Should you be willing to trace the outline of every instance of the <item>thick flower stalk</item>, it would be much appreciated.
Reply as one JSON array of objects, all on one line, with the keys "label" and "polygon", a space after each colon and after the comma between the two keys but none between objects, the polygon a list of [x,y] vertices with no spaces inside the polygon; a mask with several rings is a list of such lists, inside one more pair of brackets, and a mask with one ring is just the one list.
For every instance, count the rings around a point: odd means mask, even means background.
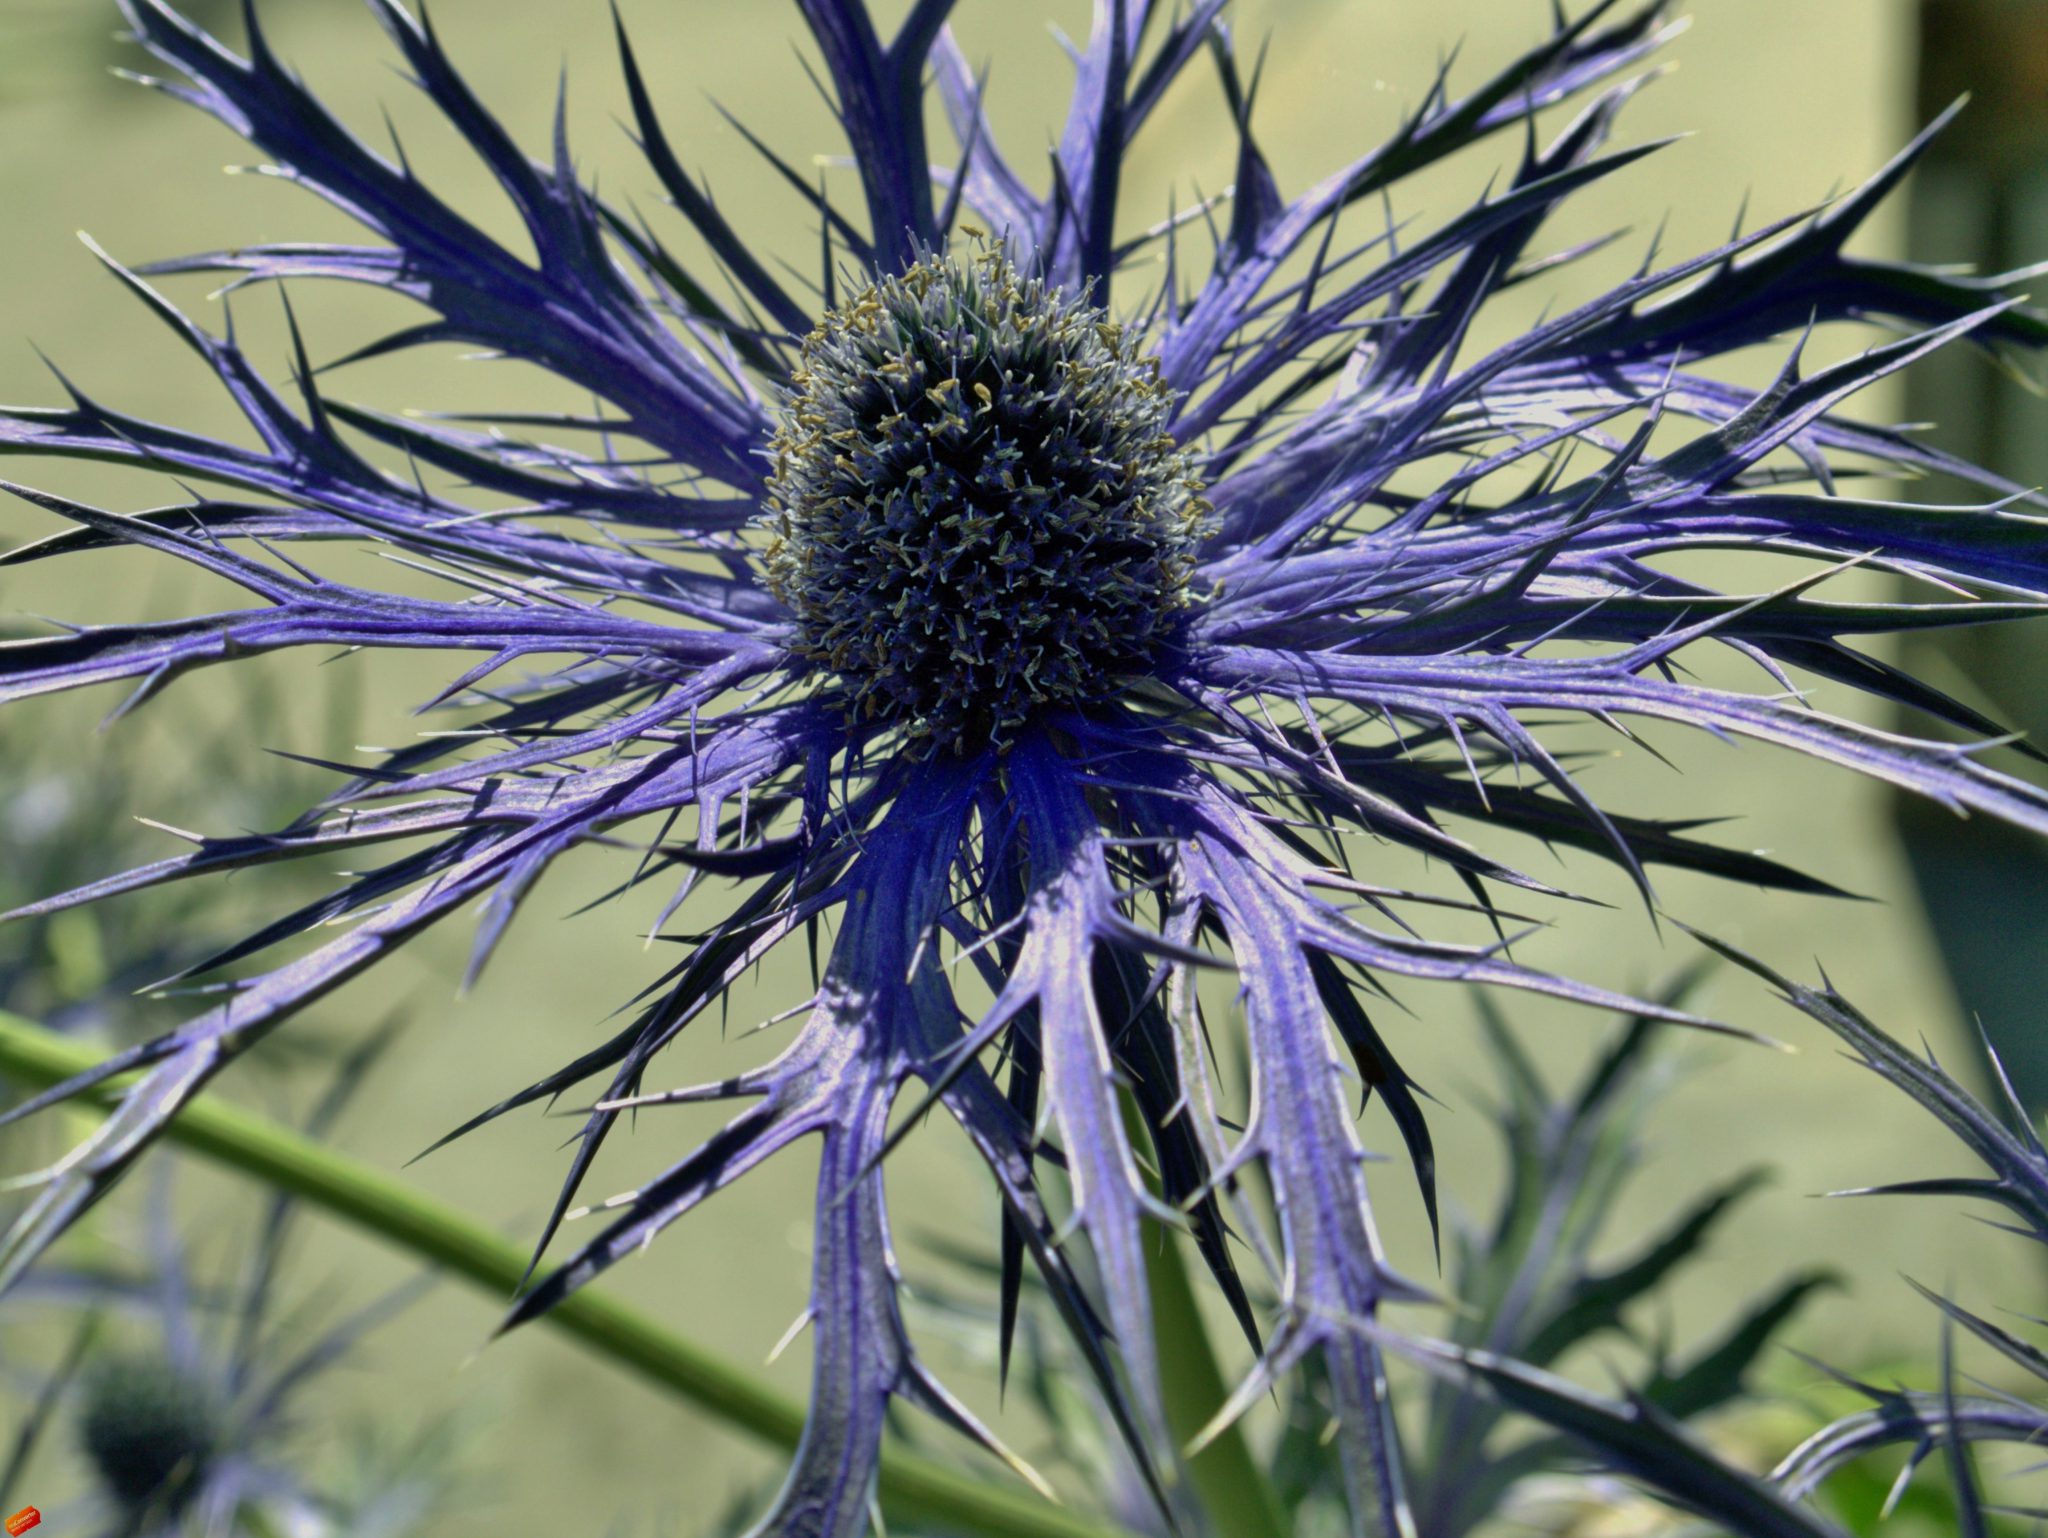
[{"label": "thick flower stalk", "polygon": [[[191,668],[284,648],[430,648],[464,656],[435,702],[471,711],[473,730],[394,751],[274,833],[226,836],[25,909],[37,913],[173,880],[395,842],[399,852],[215,959],[236,963],[319,930],[323,936],[93,1077],[142,1070],[116,1116],[49,1175],[3,1255],[10,1278],[108,1188],[189,1098],[286,1019],[453,912],[479,902],[478,967],[548,867],[579,845],[638,845],[622,881],[661,886],[660,929],[702,873],[738,884],[731,906],[647,984],[623,1030],[470,1121],[596,1087],[543,1250],[629,1107],[742,1102],[725,1129],[613,1206],[608,1226],[533,1288],[515,1317],[540,1312],[793,1143],[818,1146],[811,1426],[766,1531],[859,1532],[888,1404],[899,1396],[987,1439],[917,1359],[899,1310],[883,1177],[901,1111],[938,1112],[963,1128],[1001,1196],[1007,1305],[1028,1262],[1044,1277],[1168,1506],[1175,1495],[1144,1272],[1148,1224],[1184,1225],[1262,1352],[1237,1406],[1310,1357],[1326,1375],[1358,1527],[1409,1527],[1375,1315],[1406,1290],[1381,1255],[1368,1203],[1352,1081],[1387,1100],[1428,1192],[1434,1160],[1418,1097],[1363,1001],[1394,977],[1502,983],[1620,1009],[1632,1001],[1424,931],[1443,894],[1403,891],[1379,855],[1440,861],[1490,919],[1500,888],[1553,891],[1491,851],[1505,830],[1604,855],[1648,892],[1652,864],[1819,893],[1822,879],[1595,803],[1552,727],[1649,721],[1769,742],[1970,810],[2048,832],[2048,796],[1954,744],[1884,733],[1810,707],[1797,678],[1910,704],[1984,737],[1997,726],[1858,648],[1863,636],[2032,616],[2048,596],[2048,533],[2029,494],[1844,412],[1854,394],[1949,342],[2037,345],[2048,329],[2009,284],[1847,255],[1847,243],[1920,146],[1829,207],[1636,276],[1486,352],[1469,345],[1488,304],[1557,265],[1537,237],[1562,200],[1652,152],[1604,148],[1638,66],[1670,31],[1663,6],[1596,5],[1468,95],[1439,79],[1396,136],[1290,197],[1262,158],[1219,1],[1100,0],[1048,169],[1029,177],[996,144],[943,0],[918,0],[891,37],[853,0],[800,0],[849,143],[863,207],[851,210],[763,151],[819,215],[827,254],[815,305],[734,229],[684,168],[622,31],[624,77],[649,171],[723,274],[694,270],[577,177],[564,134],[546,162],[518,149],[399,0],[370,3],[415,77],[516,208],[530,253],[503,245],[329,115],[250,28],[237,55],[155,0],[128,0],[135,35],[172,73],[162,88],[229,124],[286,176],[359,222],[367,243],[248,246],[114,273],[208,363],[253,428],[253,444],[214,441],[89,398],[0,414],[0,450],[109,460],[223,489],[131,515],[18,489],[73,525],[9,561],[138,544],[244,588],[247,606],[170,623],[101,625],[0,648],[0,699],[124,681],[139,703]],[[299,346],[288,391],[158,293],[150,276],[363,282],[415,301],[425,318],[350,357],[451,342],[541,366],[604,404],[594,417],[502,420],[487,434],[347,406]],[[1132,236],[1115,219],[1124,152],[1194,65],[1215,66],[1238,144],[1234,195],[1203,243],[1179,219]],[[824,925],[833,937],[792,1040],[768,1062],[711,1085],[651,1087],[655,1058],[788,937]],[[1497,134],[1522,150],[1498,186],[1433,230],[1386,220],[1405,177]],[[1810,581],[1729,593],[1668,573],[1664,557],[1709,549],[1806,559]],[[366,589],[319,572],[334,540],[373,542],[446,579],[445,597]],[[1929,509],[1852,495],[1852,474],[1937,470],[1974,479],[1986,505]],[[1254,1162],[1276,1200],[1233,1225],[1274,1281],[1278,1315],[1255,1317],[1225,1213]],[[1798,361],[1810,331],[1877,320],[1896,338],[1808,375]],[[1908,580],[1896,601],[1830,601],[1814,588],[1848,562]],[[1229,1103],[1208,1054],[1221,1029],[1243,1029],[1253,1080],[1248,1106]],[[1716,358],[1776,340],[1789,361],[1761,392],[1720,380]],[[1688,664],[1717,647],[1757,665],[1755,691],[1697,681]],[[935,89],[958,145],[935,160],[923,112]],[[1196,982],[1234,971],[1241,1025]],[[1331,854],[1341,833],[1365,835],[1366,869]]]}]

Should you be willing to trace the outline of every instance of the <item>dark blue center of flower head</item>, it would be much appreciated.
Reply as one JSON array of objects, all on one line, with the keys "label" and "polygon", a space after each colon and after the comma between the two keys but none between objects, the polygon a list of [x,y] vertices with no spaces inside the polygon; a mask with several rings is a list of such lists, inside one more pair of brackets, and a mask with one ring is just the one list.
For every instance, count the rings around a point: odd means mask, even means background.
[{"label": "dark blue center of flower head", "polygon": [[834,679],[851,716],[894,726],[931,748],[969,751],[996,744],[1048,708],[1099,701],[1145,661],[1185,604],[1205,505],[1190,463],[1166,431],[1173,397],[1135,341],[1099,310],[1021,275],[998,250],[985,246],[964,263],[933,256],[870,287],[827,316],[806,341],[774,447],[768,584],[794,611],[797,653]]},{"label": "dark blue center of flower head", "polygon": [[224,1443],[223,1417],[214,1395],[205,1384],[191,1381],[164,1362],[145,1358],[115,1358],[100,1364],[86,1380],[79,1430],[81,1447],[104,1488],[123,1506],[133,1509],[149,1507],[169,1514],[181,1509]]}]

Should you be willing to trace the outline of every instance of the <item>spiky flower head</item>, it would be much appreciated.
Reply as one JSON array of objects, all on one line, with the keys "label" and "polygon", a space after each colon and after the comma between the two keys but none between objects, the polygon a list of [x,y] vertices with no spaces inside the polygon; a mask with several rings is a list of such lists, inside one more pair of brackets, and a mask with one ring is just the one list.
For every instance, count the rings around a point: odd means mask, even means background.
[{"label": "spiky flower head", "polygon": [[900,273],[885,273],[822,320],[805,340],[774,438],[766,581],[792,613],[792,652],[835,677],[851,717],[902,727],[907,740],[964,752],[1003,742],[1046,711],[1110,700],[1182,620],[1205,509],[1192,459],[1169,430],[1174,400],[1141,340],[1098,309],[1019,272],[996,243],[984,241],[966,261],[930,254]]},{"label": "spiky flower head", "polygon": [[[2044,499],[1847,413],[1854,395],[1950,342],[2037,347],[2048,325],[1996,279],[1850,256],[1846,244],[1927,139],[1836,203],[1635,275],[1490,347],[1482,321],[1499,296],[1569,263],[1539,238],[1558,205],[1656,148],[1606,149],[1637,67],[1671,32],[1664,5],[1600,0],[1471,90],[1438,78],[1396,136],[1290,196],[1263,155],[1220,1],[1100,0],[1041,184],[1005,156],[944,0],[917,0],[889,34],[858,0],[799,0],[851,149],[858,213],[755,141],[823,222],[820,314],[684,170],[622,30],[626,93],[650,173],[730,289],[580,179],[563,128],[548,162],[527,159],[402,0],[370,0],[420,88],[474,150],[522,226],[509,244],[341,124],[275,55],[256,22],[240,55],[158,0],[123,0],[138,40],[180,79],[168,84],[368,231],[367,242],[246,245],[115,274],[210,367],[252,431],[230,443],[139,418],[74,388],[68,404],[0,411],[0,451],[106,460],[230,490],[127,516],[24,487],[17,494],[76,525],[8,560],[138,545],[240,587],[248,604],[171,623],[101,623],[0,647],[0,700],[125,679],[139,704],[194,667],[286,649],[464,653],[436,700],[463,723],[357,766],[306,816],[262,835],[226,834],[23,911],[309,855],[360,871],[218,959],[313,939],[166,1034],[11,1114],[141,1069],[103,1130],[54,1169],[0,1254],[4,1283],[110,1187],[189,1097],[297,1012],[450,915],[481,907],[474,970],[543,875],[570,850],[638,844],[625,885],[661,887],[652,929],[680,943],[620,1030],[464,1125],[571,1093],[595,1099],[538,1247],[549,1247],[606,1141],[636,1106],[750,1100],[722,1130],[611,1205],[603,1227],[517,1305],[530,1319],[795,1142],[820,1144],[812,1281],[813,1419],[765,1531],[844,1538],[862,1529],[887,1411],[900,1398],[987,1437],[918,1360],[898,1306],[884,1172],[905,1096],[963,1128],[1003,1206],[1005,1295],[1037,1268],[1162,1504],[1174,1480],[1145,1269],[1151,1227],[1185,1228],[1261,1354],[1233,1409],[1308,1361],[1326,1387],[1355,1522],[1375,1534],[1405,1530],[1402,1461],[1373,1321],[1409,1290],[1381,1252],[1367,1195],[1355,1084],[1387,1103],[1434,1211],[1433,1151],[1420,1097],[1367,1003],[1401,977],[1505,985],[1684,1019],[1429,929],[1448,905],[1507,935],[1503,892],[1557,894],[1509,862],[1514,833],[1610,858],[1651,898],[1652,865],[1818,894],[1823,878],[1696,836],[1712,807],[1670,822],[1603,807],[1576,776],[1560,719],[1751,738],[2047,833],[2048,795],[1954,742],[1875,731],[1799,695],[1808,677],[1995,736],[1996,723],[1862,649],[1869,635],[2034,616],[2048,599]],[[487,432],[349,405],[294,324],[288,393],[236,341],[193,324],[150,277],[366,283],[431,312],[345,360],[449,342],[537,366],[601,405],[594,415],[486,417]],[[1124,154],[1198,61],[1217,68],[1237,158],[1232,204],[1200,252],[1180,219],[1119,231]],[[820,969],[770,1021],[801,1020],[780,1055],[703,1084],[650,1088],[657,1058],[790,937],[833,928]],[[1498,185],[1433,228],[1399,223],[1405,179],[1505,133],[1524,149]],[[1983,504],[1930,510],[1856,494],[1859,474],[1934,470],[1982,487]],[[447,585],[364,587],[325,568],[342,543],[378,544]],[[1800,362],[1813,332],[1877,320],[1892,339],[1819,369]],[[1911,589],[1876,603],[1816,590],[1847,562],[1896,575]],[[667,927],[703,872],[744,889],[686,935]],[[1718,360],[1773,344],[1788,361],[1761,391],[1722,378]],[[1690,552],[1767,554],[1745,586],[1711,587]],[[1207,1050],[1241,1030],[1251,1089],[1231,1094]],[[1719,648],[1758,668],[1753,689],[1691,665]],[[934,165],[926,93],[936,91],[958,146]],[[1005,254],[953,250],[969,207]],[[1276,1307],[1260,1319],[1242,1258],[1270,1271]],[[1256,1164],[1273,1201],[1243,1203],[1237,1179]],[[1196,971],[1215,965],[1239,985],[1205,1000]],[[1460,888],[1403,885],[1425,862]]]},{"label": "spiky flower head", "polygon": [[182,1512],[192,1493],[204,1485],[211,1463],[227,1444],[228,1416],[207,1379],[180,1371],[157,1355],[118,1355],[94,1364],[83,1378],[78,1419],[79,1442],[100,1484],[121,1506],[133,1512],[152,1510],[166,1518]]}]

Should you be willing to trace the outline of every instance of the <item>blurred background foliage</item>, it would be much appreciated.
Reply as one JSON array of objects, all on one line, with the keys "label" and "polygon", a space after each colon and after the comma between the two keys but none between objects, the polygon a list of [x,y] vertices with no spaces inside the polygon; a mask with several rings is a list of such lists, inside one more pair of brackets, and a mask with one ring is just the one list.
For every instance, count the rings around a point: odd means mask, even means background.
[{"label": "blurred background foliage", "polygon": [[[2048,6],[2032,0],[1707,0],[1623,121],[1626,139],[1691,135],[1579,199],[1548,245],[1628,231],[1585,272],[1526,287],[1522,319],[1634,266],[1654,236],[1670,255],[1721,241],[1745,205],[1752,224],[1809,206],[1876,167],[1961,89],[1979,98],[1868,240],[1924,258],[2007,266],[2048,255],[2048,181],[2042,181]],[[1639,1335],[1684,1361],[1793,1276],[1840,1272],[1845,1290],[1808,1302],[1785,1338],[1863,1377],[1929,1377],[1936,1337],[1927,1308],[1895,1278],[2027,1277],[2001,1300],[2026,1305],[2039,1261],[1966,1214],[1936,1203],[1815,1202],[1814,1193],[1942,1171],[1957,1157],[1925,1119],[1744,976],[1714,973],[1695,996],[1704,1011],[1785,1037],[1796,1055],[1693,1039],[1664,1043],[1665,1090],[1634,1127],[1629,1180],[1583,1258],[1603,1266],[1754,1167],[1776,1175],[1715,1223],[1709,1245],[1638,1310]],[[15,402],[58,398],[35,344],[83,386],[140,413],[234,436],[238,427],[174,340],[142,317],[71,237],[82,228],[122,260],[342,232],[337,216],[274,181],[218,174],[243,151],[219,128],[108,73],[140,65],[103,0],[0,0],[0,384]],[[2048,1049],[2036,1028],[2048,960],[2043,853],[1756,747],[1690,744],[1677,772],[1634,759],[1595,769],[1617,806],[1738,817],[1726,834],[1873,900],[1829,903],[1661,878],[1670,911],[1800,974],[1816,956],[1897,1033],[1971,1072],[1967,1013],[1982,1014],[2036,1108],[2048,1101]],[[116,699],[31,701],[0,722],[0,905],[61,888],[175,847],[138,818],[214,830],[263,827],[324,792],[331,776],[270,748],[340,759],[419,730],[408,709],[440,679],[435,662],[282,659],[180,684],[181,701],[99,728]],[[495,1315],[475,1297],[437,1289],[379,1331],[358,1369],[310,1385],[298,1414],[312,1426],[414,1425],[467,1405],[489,1408],[473,1478],[437,1533],[714,1532],[778,1466],[764,1451],[531,1330],[483,1349]],[[403,1007],[417,1023],[372,1069],[336,1141],[388,1169],[593,1034],[648,964],[628,906],[582,910],[616,874],[587,859],[545,887],[480,985],[457,998],[464,935],[428,937],[259,1053],[228,1089],[295,1118],[310,1109],[342,1045]],[[1396,126],[1450,48],[1475,76],[1546,29],[1545,0],[1239,0],[1234,24],[1248,43],[1271,37],[1257,125],[1284,188],[1295,191]],[[673,140],[760,249],[807,266],[817,243],[805,213],[719,114],[728,109],[794,162],[843,178],[830,114],[804,81],[794,9],[747,0],[621,0]],[[0,931],[0,1005],[111,1043],[172,1024],[190,1001],[133,993],[240,934],[236,921],[309,896],[316,873],[265,872]],[[972,1324],[990,1289],[957,1234],[992,1232],[993,1200],[941,1137],[895,1156],[896,1223],[933,1358],[1056,1483],[1115,1488],[1056,1360],[998,1405],[986,1331]],[[435,23],[477,90],[530,148],[545,146],[558,78],[567,71],[570,135],[585,175],[657,213],[654,188],[628,142],[605,0],[437,0]],[[803,1304],[809,1177],[795,1164],[761,1173],[746,1204],[716,1203],[615,1278],[626,1298],[740,1361],[764,1362]],[[497,233],[510,221],[397,74],[374,23],[349,0],[265,0],[271,39],[353,126],[380,142],[387,112],[421,173]],[[1464,994],[1405,988],[1401,1051],[1430,1091],[1448,1219],[1484,1234],[1510,1181],[1499,1148],[1500,1050]],[[962,0],[957,22],[970,58],[993,63],[990,110],[1011,144],[1043,142],[1065,103],[1068,63],[1047,27],[1085,31],[1086,0]],[[1947,442],[2032,485],[2048,479],[2048,407],[1978,359],[1962,355],[1864,407],[1888,418],[1940,418]],[[434,1155],[408,1177],[516,1237],[531,1233],[560,1172],[559,1128],[529,1116]],[[0,571],[0,632],[66,616],[185,613],[206,597],[196,581],[119,551],[76,563]],[[1648,989],[1696,956],[1682,934],[1653,931],[1619,879],[1574,860],[1574,882],[1614,903],[1535,940],[1524,959],[1622,988]],[[1123,212],[1133,226],[1228,183],[1233,144],[1208,82],[1192,75],[1133,164]],[[514,368],[449,357],[329,375],[334,394],[382,409],[578,408]],[[1944,680],[2048,739],[2040,627],[1990,648],[1965,636],[1943,644]],[[1611,1044],[1605,1021],[1518,999],[1511,1027],[1538,1083],[1572,1085]],[[358,1300],[398,1285],[406,1263],[312,1222],[294,1263]],[[334,358],[393,319],[380,297],[296,289],[292,297],[316,355]],[[1403,1270],[1444,1287],[1414,1184],[1397,1171],[1376,1186],[1390,1250]],[[706,1126],[685,1113],[645,1118],[599,1170],[599,1189],[625,1187]],[[38,464],[35,478],[61,492],[137,509],[175,494],[132,475]],[[1516,1519],[1587,1534],[1650,1530],[1642,1510],[1576,1493]],[[1814,1422],[1785,1409],[1726,1420],[1719,1440],[1765,1468]],[[1491,155],[1456,161],[1395,212],[1428,220],[1461,206],[1494,171]],[[1815,1370],[1773,1351],[1758,1362],[1771,1386],[1831,1412],[1853,1401]],[[274,298],[233,303],[244,345],[282,371],[286,350]],[[183,1182],[182,1222],[200,1229],[249,1196],[203,1174]],[[76,1448],[55,1447],[32,1499],[52,1508],[91,1482]],[[0,505],[0,547],[51,532],[27,507]],[[65,1133],[31,1127],[0,1141],[11,1172]],[[801,1340],[763,1371],[792,1395],[807,1381]],[[238,38],[227,0],[189,0],[195,15]],[[224,305],[188,283],[176,297],[217,328]],[[796,980],[762,977],[761,1016],[789,1002]],[[1253,1429],[1284,1444],[1285,1406],[1262,1406]],[[1459,1321],[1416,1310],[1401,1322],[1455,1337]],[[137,1243],[111,1219],[91,1240],[114,1254]],[[54,1360],[60,1331],[8,1349]],[[1375,1105],[1367,1135],[1392,1148],[1396,1133]]]}]

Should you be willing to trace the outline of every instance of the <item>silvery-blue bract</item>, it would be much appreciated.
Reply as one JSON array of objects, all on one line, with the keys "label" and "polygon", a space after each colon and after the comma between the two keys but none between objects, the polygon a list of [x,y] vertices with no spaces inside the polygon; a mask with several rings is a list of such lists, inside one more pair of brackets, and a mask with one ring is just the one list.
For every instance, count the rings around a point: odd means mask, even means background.
[{"label": "silvery-blue bract", "polygon": [[[471,93],[431,31],[393,0],[371,2],[419,85],[482,160],[525,227],[518,250],[484,234],[409,168],[344,129],[250,29],[239,56],[155,0],[128,0],[132,27],[190,101],[369,232],[366,244],[253,245],[116,274],[215,371],[254,433],[236,444],[139,419],[90,397],[0,415],[0,449],[111,460],[225,490],[132,516],[20,491],[76,527],[10,559],[139,544],[244,588],[247,607],[170,623],[110,624],[0,647],[0,697],[127,680],[144,699],[189,668],[283,648],[431,648],[464,654],[437,701],[475,706],[477,730],[395,751],[275,833],[201,838],[190,852],[43,902],[32,913],[194,875],[402,841],[402,850],[219,958],[233,961],[318,928],[325,937],[162,1038],[31,1104],[140,1068],[117,1113],[47,1181],[6,1247],[11,1276],[112,1184],[188,1098],[285,1019],[455,910],[482,903],[479,965],[545,869],[578,844],[633,841],[625,882],[735,881],[726,915],[647,982],[630,1025],[477,1119],[600,1085],[543,1246],[628,1105],[743,1101],[726,1128],[642,1188],[517,1310],[533,1316],[784,1147],[818,1137],[812,1419],[769,1531],[858,1532],[892,1396],[984,1435],[916,1359],[899,1316],[881,1169],[896,1109],[932,1108],[962,1128],[1001,1192],[1006,1298],[1033,1264],[1084,1344],[1133,1445],[1169,1467],[1144,1271],[1148,1223],[1184,1223],[1263,1352],[1240,1406],[1310,1356],[1327,1377],[1357,1523],[1379,1533],[1407,1525],[1375,1315],[1402,1287],[1383,1261],[1366,1202],[1353,1080],[1386,1099],[1427,1188],[1433,1161],[1418,1098],[1364,1004],[1393,975],[1515,985],[1618,1008],[1631,1002],[1426,933],[1429,908],[1374,873],[1372,849],[1415,851],[1455,872],[1486,915],[1500,887],[1551,890],[1488,852],[1504,829],[1607,856],[1644,887],[1653,863],[1812,892],[1818,878],[1693,837],[1697,825],[1609,812],[1574,777],[1554,724],[1665,722],[1789,747],[1965,809],[2048,831],[2048,797],[1955,745],[1885,733],[1809,707],[1795,677],[1908,704],[1982,736],[1996,726],[1858,647],[1865,635],[2029,616],[2048,593],[2048,534],[2031,495],[1841,410],[1854,393],[1951,341],[2038,344],[2048,329],[1996,280],[1854,257],[1844,247],[1920,146],[1826,208],[1637,275],[1487,351],[1470,344],[1485,306],[1565,260],[1537,242],[1559,202],[1651,152],[1602,148],[1668,15],[1600,3],[1467,95],[1440,78],[1395,137],[1290,195],[1263,159],[1219,0],[1100,0],[1049,164],[1030,167],[996,143],[943,0],[918,0],[890,36],[853,0],[800,0],[850,146],[862,207],[845,207],[763,147],[766,169],[815,205],[826,252],[816,297],[727,222],[659,126],[652,82],[620,37],[636,132],[653,179],[712,261],[688,266],[640,216],[580,182],[564,135],[535,162]],[[286,389],[157,295],[148,274],[365,282],[416,302],[425,317],[351,357],[450,342],[536,364],[604,403],[594,417],[501,419],[485,434],[343,405],[300,348]],[[771,1062],[716,1085],[646,1094],[652,1059],[759,961],[823,919],[834,935],[796,1039]],[[1122,159],[1170,90],[1215,91],[1239,144],[1229,204],[1133,234],[1116,220]],[[1401,180],[1497,134],[1515,159],[1479,201],[1423,228],[1386,211]],[[1234,974],[1253,1089],[1240,1116],[1216,1087],[1198,968]],[[441,598],[353,586],[318,572],[333,540],[371,541],[446,579]],[[1812,581],[1725,594],[1666,568],[1694,550],[1805,559]],[[1859,475],[1936,470],[1975,481],[1987,505],[1930,509],[1855,495]],[[1234,1225],[1277,1291],[1277,1314],[1255,1320],[1224,1214],[1251,1164],[1274,1199]],[[1798,354],[1813,327],[1877,320],[1897,338],[1807,375]],[[1846,562],[1897,575],[1908,592],[1892,601],[1828,601],[1811,589]],[[1761,393],[1716,379],[1714,359],[1776,341],[1789,359]],[[1717,647],[1755,664],[1753,692],[1700,681],[1686,664]],[[936,90],[955,143],[928,143],[926,93]],[[524,658],[567,658],[552,674],[506,682]]]}]

